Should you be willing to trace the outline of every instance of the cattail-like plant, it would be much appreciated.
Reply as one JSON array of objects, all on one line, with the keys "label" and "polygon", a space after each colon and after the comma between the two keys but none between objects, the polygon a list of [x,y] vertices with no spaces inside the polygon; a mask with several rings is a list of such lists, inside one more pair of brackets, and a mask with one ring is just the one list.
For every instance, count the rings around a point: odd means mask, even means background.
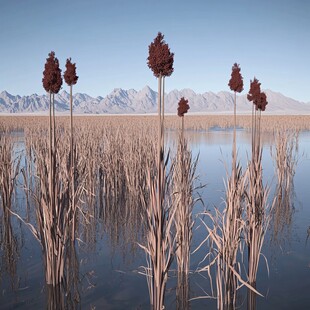
[{"label": "cattail-like plant", "polygon": [[[248,183],[246,193],[246,209],[245,218],[246,222],[245,239],[248,250],[248,280],[251,286],[255,288],[258,266],[265,234],[270,221],[270,209],[273,205],[269,206],[267,200],[268,199],[269,187],[263,185],[262,162],[261,131],[261,112],[266,110],[267,100],[266,94],[260,91],[260,83],[255,77],[250,85],[250,89],[247,97],[255,106],[253,106],[252,121],[252,157],[248,164],[247,173]],[[248,307],[255,307],[255,296],[252,292],[248,291]]]},{"label": "cattail-like plant", "polygon": [[179,102],[178,105],[177,113],[180,118],[181,116],[181,131],[182,141],[184,137],[184,113],[185,115],[188,111],[190,107],[189,108],[188,100],[187,100],[183,97],[182,97]]},{"label": "cattail-like plant", "polygon": [[[54,94],[58,93],[62,84],[61,72],[58,60],[55,56],[55,52],[51,52],[46,62],[42,80],[44,89],[48,92],[50,97],[49,132],[49,146],[44,139],[38,140],[36,145],[33,145],[33,150],[36,162],[35,173],[37,176],[37,189],[34,190],[33,195],[36,205],[37,227],[29,223],[27,223],[32,233],[40,243],[42,248],[45,266],[45,278],[47,284],[56,287],[63,283],[65,267],[66,253],[66,247],[70,237],[70,226],[72,222],[69,204],[69,173],[66,160],[66,154],[61,154],[57,146],[55,117]],[[21,216],[17,216],[22,220]]]},{"label": "cattail-like plant", "polygon": [[248,100],[253,102],[252,111],[252,155],[258,157],[259,155],[258,153],[260,148],[260,144],[261,122],[261,112],[265,111],[267,103],[268,105],[266,94],[263,92],[261,92],[260,87],[261,83],[254,77],[253,82],[251,79],[250,85],[250,89],[248,94],[247,97]]},{"label": "cattail-like plant", "polygon": [[[66,62],[66,70],[64,73],[64,79],[68,86],[70,86],[70,152],[71,174],[71,209],[73,213],[72,215],[73,219],[76,215],[75,200],[75,165],[74,161],[75,155],[74,157],[75,151],[74,145],[73,130],[73,98],[72,91],[73,85],[77,84],[78,77],[76,74],[76,64],[71,62],[71,58],[69,58]],[[71,235],[72,240],[74,240],[75,234],[75,228],[73,224],[72,231],[72,237]],[[75,223],[75,221],[72,222]]]},{"label": "cattail-like plant", "polygon": [[233,144],[233,161],[232,165],[233,175],[235,179],[236,177],[236,127],[236,92],[241,93],[243,90],[243,78],[240,72],[242,70],[241,69],[237,63],[235,63],[232,68],[231,78],[229,81],[228,85],[233,92],[234,90],[234,123]]},{"label": "cattail-like plant", "polygon": [[166,165],[164,157],[164,129],[163,118],[164,112],[162,106],[162,99],[164,95],[162,92],[162,85],[164,77],[169,76],[173,73],[173,66],[174,54],[170,52],[168,45],[164,40],[164,36],[159,32],[157,36],[149,46],[149,56],[147,60],[148,67],[152,70],[155,77],[158,78],[158,128],[157,167],[156,173],[152,176],[151,169],[149,171],[148,182],[150,198],[145,210],[146,218],[146,234],[147,244],[143,248],[146,252],[148,264],[148,268],[145,269],[147,278],[150,296],[150,301],[154,310],[161,310],[164,306],[164,302],[165,288],[168,276],[168,272],[173,259],[174,253],[175,238],[172,234],[171,231],[175,209],[171,207],[171,203],[169,200],[169,181],[166,175]]},{"label": "cattail-like plant", "polygon": [[191,151],[189,149],[184,134],[184,116],[189,110],[188,100],[183,97],[179,101],[177,113],[181,120],[181,127],[179,131],[178,144],[176,156],[173,165],[173,198],[176,209],[175,216],[175,226],[177,247],[176,251],[176,255],[178,274],[178,281],[176,293],[177,297],[177,309],[189,309],[189,279],[190,257],[190,249],[192,237],[192,230],[194,223],[192,216],[193,207],[195,202],[193,197],[195,172],[198,159],[193,160]]},{"label": "cattail-like plant", "polygon": [[59,61],[55,56],[55,52],[51,51],[46,59],[45,68],[43,72],[43,76],[42,80],[43,86],[47,93],[49,93],[49,99],[50,103],[49,108],[49,157],[50,165],[49,184],[49,188],[51,196],[51,201],[53,207],[55,198],[53,193],[54,181],[55,180],[54,176],[55,164],[56,166],[55,159],[56,138],[55,117],[54,94],[59,92],[61,88],[62,84],[61,71],[59,67]]},{"label": "cattail-like plant", "polygon": [[154,40],[149,46],[149,55],[147,61],[148,67],[152,70],[155,77],[158,78],[158,109],[159,123],[158,121],[159,128],[159,132],[160,142],[159,147],[164,148],[164,134],[163,130],[164,122],[163,124],[164,115],[164,111],[163,104],[164,94],[163,90],[165,77],[170,77],[174,70],[173,66],[174,58],[174,53],[171,53],[168,44],[164,40],[164,36],[160,31],[157,36]]}]

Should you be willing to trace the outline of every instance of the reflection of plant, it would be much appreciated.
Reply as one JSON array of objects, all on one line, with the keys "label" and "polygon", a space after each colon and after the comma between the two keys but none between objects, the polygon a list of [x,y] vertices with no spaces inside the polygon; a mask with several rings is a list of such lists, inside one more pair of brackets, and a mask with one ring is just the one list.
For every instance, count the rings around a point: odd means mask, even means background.
[{"label": "reflection of plant", "polygon": [[[274,130],[274,136],[275,144],[271,151],[271,155],[274,160],[276,176],[277,176],[277,184],[275,196],[275,205],[273,211],[273,234],[272,238],[275,243],[280,242],[280,236],[283,240],[287,241],[292,224],[292,219],[294,211],[294,204],[293,200],[294,194],[294,177],[296,168],[298,161],[298,144],[299,130],[283,130],[283,128]],[[283,234],[287,232],[287,236]]]}]

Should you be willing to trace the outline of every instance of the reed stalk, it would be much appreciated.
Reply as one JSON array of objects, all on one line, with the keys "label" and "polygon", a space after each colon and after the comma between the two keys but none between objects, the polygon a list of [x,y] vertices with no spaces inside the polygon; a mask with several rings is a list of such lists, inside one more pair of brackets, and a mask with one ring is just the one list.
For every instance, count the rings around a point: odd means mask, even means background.
[{"label": "reed stalk", "polygon": [[[273,224],[273,242],[280,242],[279,238],[287,231],[289,231],[292,222],[292,218],[294,211],[293,197],[294,195],[294,179],[295,171],[298,161],[298,140],[299,132],[295,130],[279,130],[274,131],[275,146],[271,150],[271,156],[273,157],[275,168],[275,173],[277,178],[277,182],[275,196],[275,204],[273,210],[272,220]],[[283,240],[288,239],[283,236]]]},{"label": "reed stalk", "polygon": [[18,284],[17,269],[17,263],[19,255],[18,242],[17,238],[14,234],[11,223],[11,213],[17,179],[20,172],[20,165],[21,157],[14,154],[14,142],[9,131],[1,132],[0,128],[0,213],[1,217],[0,238],[0,247],[2,254],[2,265],[1,263],[0,274],[4,269],[10,277],[11,281],[11,286],[14,291]]},{"label": "reed stalk", "polygon": [[[177,153],[173,165],[173,174],[172,181],[173,199],[176,209],[174,222],[176,238],[176,254],[178,281],[176,294],[177,298],[178,309],[189,309],[189,283],[190,259],[190,253],[194,222],[192,213],[195,201],[193,197],[195,175],[198,157],[194,160],[192,158],[192,154],[188,147],[182,130],[179,135]],[[182,124],[184,127],[184,119],[182,116]]]}]

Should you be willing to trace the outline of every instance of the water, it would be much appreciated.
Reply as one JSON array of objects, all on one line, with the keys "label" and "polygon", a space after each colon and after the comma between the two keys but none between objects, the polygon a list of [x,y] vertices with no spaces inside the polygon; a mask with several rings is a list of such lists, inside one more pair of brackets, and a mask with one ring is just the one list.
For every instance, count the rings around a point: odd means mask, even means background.
[{"label": "water", "polygon": [[[310,193],[309,188],[310,156],[310,132],[300,132],[299,137],[298,162],[294,179],[294,192],[289,220],[275,239],[273,221],[266,235],[262,251],[268,263],[268,269],[262,255],[257,278],[257,290],[265,297],[257,297],[257,309],[310,309],[310,303],[310,242],[307,231],[310,224]],[[93,243],[86,245],[77,241],[77,257],[79,268],[76,272],[77,286],[75,293],[68,297],[75,308],[90,309],[149,309],[149,296],[145,277],[139,274],[139,266],[146,264],[144,252],[134,244],[125,243],[120,239],[116,241],[103,228],[103,222],[94,223]],[[5,258],[8,249],[1,247],[0,274],[0,309],[42,309],[48,307],[48,290],[45,286],[44,272],[40,245],[25,225],[13,216],[11,222],[12,231],[17,244],[15,272],[9,271]],[[200,155],[197,169],[198,179],[195,185],[207,185],[198,191],[205,205],[197,203],[194,210],[196,221],[192,248],[194,249],[206,235],[206,230],[200,225],[199,214],[206,208],[211,210],[216,206],[222,208],[225,195],[224,181],[226,170],[230,171],[232,140],[232,131],[215,129],[205,132],[186,132],[187,137],[194,156]],[[269,184],[271,188],[269,202],[273,197],[276,183],[274,162],[269,150],[274,144],[274,136],[265,134],[262,138],[263,146],[263,168],[264,184]],[[204,249],[191,256],[190,296],[203,296],[205,291],[210,293],[210,286],[208,280],[195,272],[204,254]],[[251,153],[251,133],[243,130],[237,130],[238,158],[244,168]],[[176,279],[172,271],[168,282],[165,303],[167,309],[175,309],[175,293]],[[208,299],[191,300],[191,309],[216,309],[216,301]],[[23,213],[25,202],[23,191],[19,189],[16,202],[17,211]],[[238,296],[238,307],[246,310],[246,290],[240,289]],[[21,151],[24,146],[21,139],[16,150]],[[172,148],[174,139],[170,138],[168,142]]]}]

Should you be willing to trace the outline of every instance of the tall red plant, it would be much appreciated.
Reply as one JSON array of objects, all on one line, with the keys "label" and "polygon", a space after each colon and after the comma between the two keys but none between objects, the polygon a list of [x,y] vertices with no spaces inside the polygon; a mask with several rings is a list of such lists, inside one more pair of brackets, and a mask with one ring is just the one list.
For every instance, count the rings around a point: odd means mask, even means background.
[{"label": "tall red plant", "polygon": [[178,116],[182,118],[182,123],[181,134],[182,140],[183,142],[184,130],[184,113],[185,115],[188,111],[190,107],[189,108],[188,100],[187,100],[183,97],[179,100],[177,112],[178,110]]},{"label": "tall red plant", "polygon": [[157,161],[157,173],[153,179],[149,173],[150,201],[145,212],[148,214],[147,227],[147,248],[144,247],[150,262],[150,268],[148,268],[147,278],[149,285],[150,299],[153,309],[159,310],[163,309],[164,294],[168,275],[168,271],[172,262],[173,254],[174,239],[171,235],[170,229],[173,221],[173,213],[166,205],[166,190],[168,186],[165,170],[166,167],[164,159],[164,78],[171,75],[173,71],[174,54],[170,52],[169,46],[165,43],[163,34],[159,32],[155,39],[149,46],[149,55],[147,59],[147,65],[152,70],[154,75],[158,80],[158,138]]},{"label": "tall red plant", "polygon": [[232,166],[233,174],[234,178],[236,178],[236,95],[237,91],[239,93],[243,91],[243,78],[240,72],[242,70],[241,69],[237,63],[235,63],[232,68],[231,79],[230,79],[228,84],[231,90],[234,91],[234,123],[233,144],[233,162]]},{"label": "tall red plant", "polygon": [[[52,51],[48,54],[48,58],[46,59],[45,68],[44,68],[42,81],[44,89],[49,93],[50,104],[49,111],[49,124],[50,156],[50,163],[51,167],[50,180],[50,186],[53,187],[53,182],[54,178],[53,173],[53,168],[55,164],[53,157],[56,140],[55,133],[55,115],[54,98],[54,94],[58,93],[61,88],[62,84],[61,70],[59,67],[59,60],[55,57],[55,53],[56,52]],[[52,201],[52,205],[53,203],[54,198],[53,196]]]},{"label": "tall red plant", "polygon": [[[74,171],[75,167],[74,162],[74,149],[73,126],[73,104],[72,87],[77,83],[78,77],[76,73],[76,64],[71,62],[71,58],[69,58],[66,62],[66,70],[64,73],[64,79],[68,86],[70,86],[70,149],[71,171],[71,204],[72,212],[73,212],[72,216],[75,217],[75,184]],[[71,236],[72,240],[74,240],[75,234],[75,228],[73,224],[73,230],[72,228]],[[75,221],[72,222],[75,223]]]}]

